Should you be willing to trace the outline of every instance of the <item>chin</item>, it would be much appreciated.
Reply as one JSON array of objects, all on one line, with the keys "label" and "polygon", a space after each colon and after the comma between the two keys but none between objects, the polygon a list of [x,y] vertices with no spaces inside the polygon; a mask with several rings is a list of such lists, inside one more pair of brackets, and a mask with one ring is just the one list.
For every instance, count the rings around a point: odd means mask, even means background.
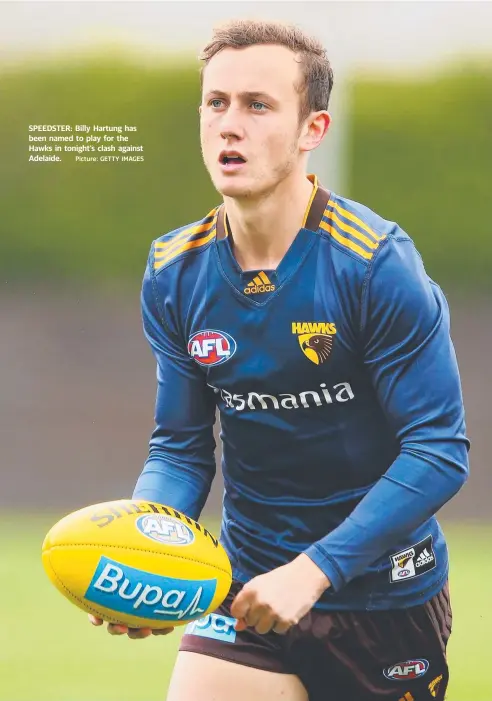
[{"label": "chin", "polygon": [[228,197],[244,197],[253,194],[254,190],[251,185],[244,178],[226,177],[217,177],[213,183],[218,192],[223,196]]},{"label": "chin", "polygon": [[253,195],[254,193],[251,188],[243,184],[237,183],[230,183],[221,183],[217,188],[218,191],[222,196],[227,197],[239,198]]},{"label": "chin", "polygon": [[213,179],[213,183],[218,192],[224,197],[239,198],[249,198],[259,196],[268,190],[269,183],[263,183],[253,179],[243,176],[224,176],[220,174]]}]

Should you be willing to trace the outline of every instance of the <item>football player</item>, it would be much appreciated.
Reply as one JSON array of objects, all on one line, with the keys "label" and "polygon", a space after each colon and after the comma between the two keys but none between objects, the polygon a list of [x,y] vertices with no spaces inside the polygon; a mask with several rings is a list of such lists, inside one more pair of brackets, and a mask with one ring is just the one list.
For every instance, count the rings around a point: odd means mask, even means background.
[{"label": "football player", "polygon": [[[213,424],[219,407],[225,484],[221,538],[233,565],[234,582],[225,603],[202,624],[191,623],[183,635],[167,701],[340,701],[420,701],[444,698],[448,677],[446,646],[451,628],[446,542],[434,513],[460,489],[468,474],[468,449],[459,376],[450,334],[448,305],[439,287],[427,275],[411,238],[399,225],[323,186],[307,169],[308,154],[320,144],[330,125],[328,104],[334,76],[323,45],[297,28],[261,21],[232,21],[218,28],[203,53],[200,129],[204,163],[223,201],[200,220],[160,236],[152,245],[142,289],[144,331],[157,361],[156,426],[151,439],[149,455],[133,496],[166,504],[198,520],[215,474]],[[111,633],[145,637],[152,631],[110,626]]]}]

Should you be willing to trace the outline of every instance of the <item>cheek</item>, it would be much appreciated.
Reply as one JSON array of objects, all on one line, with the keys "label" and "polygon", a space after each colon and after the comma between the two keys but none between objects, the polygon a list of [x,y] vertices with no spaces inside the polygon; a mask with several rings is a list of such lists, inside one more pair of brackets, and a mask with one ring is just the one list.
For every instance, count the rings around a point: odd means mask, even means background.
[{"label": "cheek", "polygon": [[269,152],[276,157],[276,160],[290,160],[292,152],[297,144],[297,135],[288,129],[280,130],[280,129],[271,136],[270,143]]},{"label": "cheek", "polygon": [[200,124],[200,138],[202,149],[205,155],[212,148],[213,140],[213,129],[211,123],[202,121]]},{"label": "cheek", "polygon": [[277,127],[269,128],[267,132],[259,135],[258,143],[261,143],[261,148],[260,153],[278,153],[282,148],[283,144],[285,148],[285,144],[287,140],[287,135],[280,125]]},{"label": "cheek", "polygon": [[270,138],[275,147],[276,148],[280,148],[285,152],[286,146],[298,141],[299,136],[298,131],[297,121],[289,115],[288,118],[278,121],[276,125],[270,131]]},{"label": "cheek", "polygon": [[200,119],[200,136],[202,140],[202,141],[208,138],[208,136],[210,132],[210,123],[202,119],[201,121]]}]

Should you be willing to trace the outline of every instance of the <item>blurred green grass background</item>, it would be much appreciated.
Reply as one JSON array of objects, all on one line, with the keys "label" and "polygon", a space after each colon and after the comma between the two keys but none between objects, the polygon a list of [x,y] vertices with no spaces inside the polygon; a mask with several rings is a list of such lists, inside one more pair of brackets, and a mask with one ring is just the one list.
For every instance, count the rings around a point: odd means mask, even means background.
[{"label": "blurred green grass background", "polygon": [[[103,629],[91,627],[84,614],[62,597],[52,586],[42,569],[40,550],[44,535],[59,516],[35,515],[16,512],[0,515],[0,580],[2,584],[3,612],[0,637],[0,701],[135,701],[164,701],[166,691],[179,642],[180,632],[164,638],[132,641],[126,637],[112,638]],[[490,645],[491,614],[489,598],[492,564],[487,555],[492,535],[492,526],[444,524],[451,555],[451,590],[454,619],[454,629],[449,648],[451,679],[447,701],[491,701],[491,692],[488,658]],[[218,523],[205,523],[212,531],[217,532]]]}]

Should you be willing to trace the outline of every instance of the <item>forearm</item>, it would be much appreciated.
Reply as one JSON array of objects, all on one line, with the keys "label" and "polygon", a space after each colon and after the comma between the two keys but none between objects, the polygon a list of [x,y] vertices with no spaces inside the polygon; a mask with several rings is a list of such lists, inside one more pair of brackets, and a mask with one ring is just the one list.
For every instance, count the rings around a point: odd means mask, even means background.
[{"label": "forearm", "polygon": [[434,444],[432,452],[409,449],[403,450],[393,464],[340,526],[306,550],[306,554],[318,565],[330,580],[334,589],[338,590],[363,571],[412,531],[431,516],[458,491],[466,479],[468,462],[466,442],[456,442],[451,452],[439,451]]},{"label": "forearm", "polygon": [[151,456],[146,462],[143,470],[136,484],[133,494],[133,499],[142,499],[170,506],[192,518],[198,520],[209,493],[215,472],[215,462],[211,461],[193,465],[185,465],[175,462],[168,456],[164,459],[163,457]]}]

